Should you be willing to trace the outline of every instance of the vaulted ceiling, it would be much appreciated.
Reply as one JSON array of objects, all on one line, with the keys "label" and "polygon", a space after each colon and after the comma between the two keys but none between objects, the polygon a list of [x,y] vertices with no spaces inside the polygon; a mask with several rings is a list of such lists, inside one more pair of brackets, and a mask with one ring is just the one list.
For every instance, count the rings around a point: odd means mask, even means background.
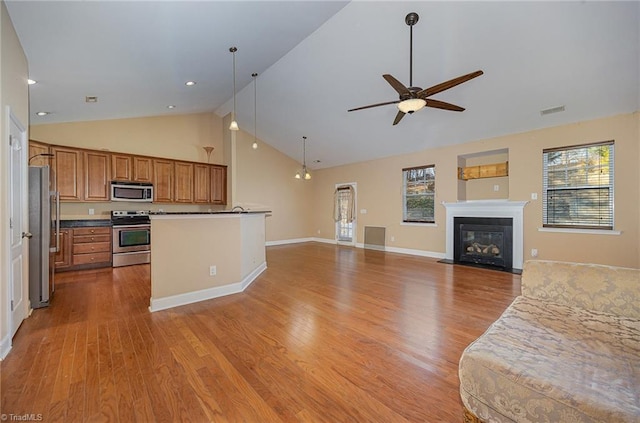
[{"label": "vaulted ceiling", "polygon": [[[302,136],[308,136],[307,156],[310,167],[321,168],[640,110],[640,2],[433,2],[365,1],[343,2],[319,1],[88,1],[6,1],[7,7],[29,62],[30,77],[39,83],[30,87],[31,124],[95,120],[212,111],[223,117],[232,110],[233,83],[231,46],[237,46],[237,119],[241,129],[254,134],[254,89],[252,73],[257,72],[257,137],[297,160],[302,158]],[[404,20],[408,12],[417,12],[421,18],[413,28],[413,84],[425,88],[476,70],[484,70],[484,75],[432,97],[467,108],[463,113],[427,108],[405,117],[397,126],[391,126],[398,109],[393,105],[347,113],[349,109],[373,103],[397,100],[398,95],[381,76],[388,73],[409,85],[409,29]],[[564,105],[565,111],[542,116],[541,110]],[[98,103],[85,103],[85,96],[98,96]],[[38,111],[51,112],[46,116],[35,116]],[[197,81],[193,87],[184,85],[189,80]]]}]

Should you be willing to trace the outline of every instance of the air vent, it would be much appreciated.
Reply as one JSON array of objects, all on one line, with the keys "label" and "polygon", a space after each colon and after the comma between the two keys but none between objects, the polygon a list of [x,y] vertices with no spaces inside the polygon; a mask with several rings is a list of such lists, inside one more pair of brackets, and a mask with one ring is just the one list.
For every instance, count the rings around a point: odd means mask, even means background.
[{"label": "air vent", "polygon": [[559,106],[550,108],[540,111],[541,116],[544,116],[550,114],[561,112],[565,111],[565,106],[563,105],[561,106]]},{"label": "air vent", "polygon": [[86,96],[85,98],[85,102],[90,103],[97,103],[98,99],[98,97],[96,96]]}]

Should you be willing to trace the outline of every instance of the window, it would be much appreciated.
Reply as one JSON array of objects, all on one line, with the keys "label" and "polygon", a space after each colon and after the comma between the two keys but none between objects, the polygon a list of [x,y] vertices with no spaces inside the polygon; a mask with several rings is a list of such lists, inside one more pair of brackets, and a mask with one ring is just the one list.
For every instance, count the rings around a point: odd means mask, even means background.
[{"label": "window", "polygon": [[423,166],[403,169],[403,222],[434,223],[435,171],[435,165]]},{"label": "window", "polygon": [[613,229],[614,141],[600,143],[552,149],[543,149],[543,226],[548,227],[566,228]]}]

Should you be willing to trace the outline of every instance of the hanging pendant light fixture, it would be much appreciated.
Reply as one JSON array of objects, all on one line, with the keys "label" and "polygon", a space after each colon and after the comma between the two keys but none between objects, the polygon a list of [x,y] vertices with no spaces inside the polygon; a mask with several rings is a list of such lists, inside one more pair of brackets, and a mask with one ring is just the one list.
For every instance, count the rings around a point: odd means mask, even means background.
[{"label": "hanging pendant light fixture", "polygon": [[307,167],[306,166],[306,143],[307,137],[303,135],[303,166],[300,172],[297,172],[295,176],[296,179],[300,179],[309,180],[311,179],[311,175],[308,171]]},{"label": "hanging pendant light fixture", "polygon": [[233,56],[233,106],[232,121],[229,128],[230,130],[235,131],[240,130],[236,120],[236,67],[235,54],[238,48],[234,47],[230,47],[229,50]]},{"label": "hanging pendant light fixture", "polygon": [[254,80],[254,141],[252,145],[252,147],[254,150],[258,148],[257,137],[257,79],[258,73],[253,73],[252,76]]}]

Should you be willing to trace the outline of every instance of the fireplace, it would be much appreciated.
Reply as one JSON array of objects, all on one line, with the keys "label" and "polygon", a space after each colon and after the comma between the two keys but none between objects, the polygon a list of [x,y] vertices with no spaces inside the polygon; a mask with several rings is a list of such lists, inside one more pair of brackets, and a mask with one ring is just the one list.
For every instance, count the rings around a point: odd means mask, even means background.
[{"label": "fireplace", "polygon": [[453,259],[454,263],[472,264],[502,269],[511,271],[513,264],[513,218],[462,217],[454,217],[454,250]]},{"label": "fireplace", "polygon": [[[527,201],[491,200],[477,200],[473,201],[461,201],[450,203],[442,202],[446,210],[446,237],[445,244],[446,250],[443,262],[454,263],[454,240],[455,236],[454,219],[461,217],[488,218],[504,218],[512,220],[511,272],[518,273],[522,270],[523,262],[524,243],[523,240],[523,212]],[[504,270],[510,270],[505,267]]]}]

